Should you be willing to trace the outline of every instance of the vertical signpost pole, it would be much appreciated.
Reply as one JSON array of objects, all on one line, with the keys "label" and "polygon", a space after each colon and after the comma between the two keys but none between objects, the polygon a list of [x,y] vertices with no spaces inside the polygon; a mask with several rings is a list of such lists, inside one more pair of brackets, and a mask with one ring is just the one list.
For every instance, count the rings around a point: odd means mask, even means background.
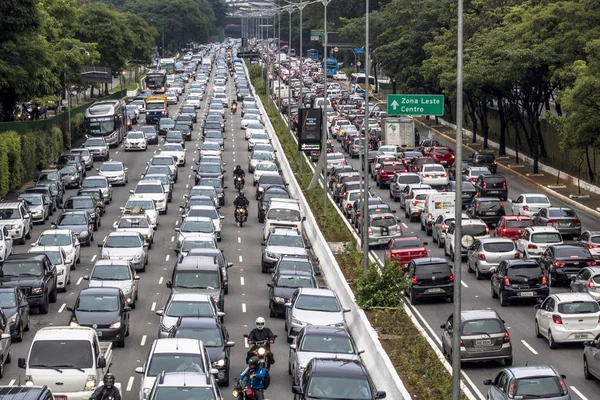
[{"label": "vertical signpost pole", "polygon": [[367,173],[368,169],[369,133],[368,129],[369,123],[369,100],[370,76],[369,31],[369,0],[365,0],[366,10],[365,18],[366,22],[365,51],[365,117],[364,122],[365,130],[363,150],[364,150],[363,159],[363,176],[364,176],[362,201],[363,205],[363,213],[362,217],[363,223],[363,235],[362,239],[363,243],[363,273],[365,277],[368,275],[369,260],[368,255],[369,251],[368,236],[369,223],[368,218],[368,190]]}]

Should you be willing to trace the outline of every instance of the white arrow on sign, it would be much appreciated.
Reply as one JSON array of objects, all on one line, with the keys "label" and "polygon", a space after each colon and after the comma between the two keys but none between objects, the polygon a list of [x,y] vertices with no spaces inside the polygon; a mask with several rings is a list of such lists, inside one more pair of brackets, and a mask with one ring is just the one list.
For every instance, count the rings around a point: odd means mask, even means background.
[{"label": "white arrow on sign", "polygon": [[391,104],[391,105],[394,111],[395,110],[396,110],[399,105],[399,104],[395,99]]}]

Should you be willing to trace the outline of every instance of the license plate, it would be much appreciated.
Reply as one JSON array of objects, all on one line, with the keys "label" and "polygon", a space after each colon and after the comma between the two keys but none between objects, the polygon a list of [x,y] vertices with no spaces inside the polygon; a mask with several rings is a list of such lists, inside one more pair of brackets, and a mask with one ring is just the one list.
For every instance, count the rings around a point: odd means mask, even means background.
[{"label": "license plate", "polygon": [[447,164],[447,161],[443,160],[440,160],[440,164]]},{"label": "license plate", "polygon": [[534,292],[520,292],[519,295],[521,297],[532,297],[534,296]]},{"label": "license plate", "polygon": [[566,222],[568,223],[560,223],[559,226],[562,227],[569,227],[570,225],[570,223]]},{"label": "license plate", "polygon": [[496,212],[486,212],[485,215],[496,215]]},{"label": "license plate", "polygon": [[103,332],[101,331],[96,331],[98,337],[101,337]]},{"label": "license plate", "polygon": [[432,289],[427,289],[427,292],[430,293],[439,293],[443,292],[443,289],[439,288],[430,288]]},{"label": "license plate", "polygon": [[500,191],[496,190],[489,190],[488,193],[492,194],[496,194],[500,193]]},{"label": "license plate", "polygon": [[66,400],[68,399],[66,395],[54,395],[54,399],[57,400]]},{"label": "license plate", "polygon": [[492,344],[492,340],[490,339],[485,339],[481,340],[475,340],[475,345],[478,346],[491,346]]},{"label": "license plate", "polygon": [[588,338],[588,334],[576,334],[574,335],[575,339],[584,339]]}]

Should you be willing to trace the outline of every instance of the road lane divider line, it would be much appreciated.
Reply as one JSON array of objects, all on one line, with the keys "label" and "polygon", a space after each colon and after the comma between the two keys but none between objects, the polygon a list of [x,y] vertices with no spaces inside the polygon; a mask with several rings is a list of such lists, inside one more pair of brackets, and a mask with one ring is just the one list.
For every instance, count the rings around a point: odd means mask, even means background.
[{"label": "road lane divider line", "polygon": [[97,256],[98,255],[95,255],[91,258],[91,262],[94,262]]},{"label": "road lane divider line", "polygon": [[163,279],[162,275],[159,279],[159,285],[162,285],[164,277]]},{"label": "road lane divider line", "polygon": [[175,226],[178,226],[179,225],[179,221],[178,219],[175,223]]},{"label": "road lane divider line", "polygon": [[118,221],[115,221],[113,224],[113,228],[116,229],[118,226]]},{"label": "road lane divider line", "polygon": [[131,376],[128,381],[127,388],[126,386],[126,391],[131,391],[134,381],[135,377],[133,376]]},{"label": "road lane divider line", "polygon": [[165,260],[165,261],[169,261],[170,257],[169,253],[168,255],[167,253]]},{"label": "road lane divider line", "polygon": [[76,285],[80,285],[81,281],[82,283],[83,277],[80,277],[76,283]]},{"label": "road lane divider line", "polygon": [[408,226],[403,222],[402,221],[402,225],[404,228],[408,228]]},{"label": "road lane divider line", "polygon": [[156,306],[156,302],[153,302],[151,306],[151,311],[155,311]]},{"label": "road lane divider line", "polygon": [[461,281],[461,285],[466,288],[470,287],[462,280]]},{"label": "road lane divider line", "polygon": [[241,237],[238,237],[238,243],[241,243]]},{"label": "road lane divider line", "polygon": [[521,340],[521,343],[529,350],[535,355],[538,355],[538,352],[530,345],[524,340]]},{"label": "road lane divider line", "polygon": [[246,308],[246,303],[242,303],[242,312],[245,313],[246,313],[247,309]]},{"label": "road lane divider line", "polygon": [[240,277],[240,282],[241,286],[244,286],[245,285],[245,281],[244,277]]},{"label": "road lane divider line", "polygon": [[147,335],[143,335],[140,343],[140,346],[144,346],[146,342],[147,338]]},{"label": "road lane divider line", "polygon": [[9,384],[7,385],[12,386],[15,384],[16,380],[14,379],[12,379],[9,383]]},{"label": "road lane divider line", "polygon": [[171,242],[174,242],[175,238],[173,235],[171,238]]},{"label": "road lane divider line", "polygon": [[583,400],[588,400],[588,398],[581,393],[576,387],[572,386],[570,386],[570,389],[578,396]]},{"label": "road lane divider line", "polygon": [[246,338],[244,338],[245,348],[249,348],[248,339]]},{"label": "road lane divider line", "polygon": [[243,261],[243,259],[241,255],[239,257],[239,262],[242,263]]},{"label": "road lane divider line", "polygon": [[58,309],[58,313],[62,313],[66,307],[66,303],[63,303],[59,310]]}]

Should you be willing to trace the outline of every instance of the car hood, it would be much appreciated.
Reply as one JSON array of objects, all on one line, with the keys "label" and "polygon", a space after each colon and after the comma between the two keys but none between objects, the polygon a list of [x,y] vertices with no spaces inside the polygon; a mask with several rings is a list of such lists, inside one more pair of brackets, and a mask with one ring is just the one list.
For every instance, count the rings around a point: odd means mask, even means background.
[{"label": "car hood", "polygon": [[0,220],[0,226],[11,225],[18,225],[22,223],[23,221],[24,220],[16,219],[8,219],[6,220]]},{"label": "car hood", "polygon": [[33,213],[34,212],[43,211],[44,207],[43,205],[30,205],[29,207],[29,211]]},{"label": "car hood", "polygon": [[114,287],[118,288],[122,290],[128,287],[131,288],[132,284],[132,280],[89,280],[88,287]]},{"label": "car hood", "polygon": [[2,307],[2,309],[4,312],[7,318],[9,319],[18,312],[18,307]]},{"label": "car hood", "polygon": [[98,325],[109,325],[120,320],[118,312],[82,312],[77,310],[73,312],[76,321],[81,325],[87,326]]},{"label": "car hood", "polygon": [[345,324],[345,320],[344,316],[342,312],[327,312],[308,310],[301,310],[297,308],[294,308],[292,317],[296,319],[310,325],[316,325],[333,326],[337,324]]},{"label": "car hood", "polygon": [[118,177],[124,175],[124,171],[100,171],[99,174],[101,176],[108,178],[114,177]]},{"label": "car hood", "polygon": [[112,258],[115,257],[120,257],[129,258],[133,257],[137,254],[142,254],[143,252],[139,247],[131,248],[110,248],[102,247],[102,255],[107,255]]},{"label": "car hood", "polygon": [[1,281],[3,286],[14,287],[22,287],[35,286],[39,286],[39,283],[43,280],[42,276],[37,277],[33,276],[26,276],[21,277],[17,276],[5,276],[0,279],[0,283]]},{"label": "car hood", "polygon": [[278,254],[295,255],[307,255],[307,253],[306,249],[301,247],[281,246],[266,246],[265,251]]},{"label": "car hood", "polygon": [[145,141],[147,139],[143,138],[127,138],[126,141],[130,143],[140,143]]},{"label": "car hood", "polygon": [[297,289],[298,288],[279,287],[275,286],[273,290],[274,297],[281,297],[285,299],[287,301],[291,296]]},{"label": "car hood", "polygon": [[225,354],[224,347],[220,346],[216,347],[209,347],[205,346],[206,349],[209,355],[210,361],[213,362],[220,360],[225,358]]}]

